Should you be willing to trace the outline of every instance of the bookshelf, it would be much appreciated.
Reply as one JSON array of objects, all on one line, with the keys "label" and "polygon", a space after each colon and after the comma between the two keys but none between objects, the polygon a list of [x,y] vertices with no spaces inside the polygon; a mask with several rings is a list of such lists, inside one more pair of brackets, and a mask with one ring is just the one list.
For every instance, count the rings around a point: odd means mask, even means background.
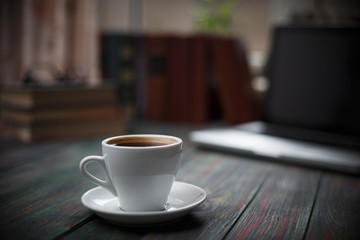
[{"label": "bookshelf", "polygon": [[[119,104],[130,119],[138,119],[154,122],[170,122],[184,124],[203,124],[212,120],[213,102],[217,102],[221,109],[222,117],[227,124],[236,124],[253,120],[257,118],[256,99],[251,84],[251,74],[248,66],[246,53],[243,44],[235,38],[195,34],[138,34],[111,32],[102,35],[103,74],[107,80],[118,87]],[[127,51],[131,52],[130,57],[126,57]]]}]

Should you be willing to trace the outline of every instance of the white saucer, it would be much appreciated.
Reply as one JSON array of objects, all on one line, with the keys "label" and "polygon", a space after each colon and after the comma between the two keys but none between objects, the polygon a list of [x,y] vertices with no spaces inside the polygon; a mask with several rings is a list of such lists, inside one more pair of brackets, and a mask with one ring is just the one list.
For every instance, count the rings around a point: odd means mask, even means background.
[{"label": "white saucer", "polygon": [[141,225],[141,226],[167,223],[172,221],[185,215],[204,201],[206,197],[205,191],[199,187],[191,184],[177,181],[175,181],[172,187],[165,210],[161,211],[141,212],[126,212],[120,209],[119,202],[117,198],[107,190],[101,187],[94,188],[86,192],[81,198],[83,205],[92,211],[97,215],[112,223],[117,224],[131,226]]}]

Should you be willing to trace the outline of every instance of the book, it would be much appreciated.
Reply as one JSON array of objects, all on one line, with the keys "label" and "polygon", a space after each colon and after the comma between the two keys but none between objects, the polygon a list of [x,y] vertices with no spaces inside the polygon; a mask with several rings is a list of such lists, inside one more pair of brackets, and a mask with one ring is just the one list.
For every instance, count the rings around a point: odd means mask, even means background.
[{"label": "book", "polygon": [[146,104],[145,106],[146,94],[146,71],[145,50],[145,35],[141,35],[136,43],[137,43],[137,47],[136,47],[138,55],[137,54],[136,63],[136,69],[135,69],[137,74],[135,95],[136,101],[135,99],[136,105],[136,118],[141,120],[145,119],[145,110]]},{"label": "book", "polygon": [[167,121],[179,123],[203,123],[210,120],[210,107],[209,78],[208,73],[209,69],[208,60],[208,53],[206,37],[202,36],[166,35],[158,35],[154,36],[147,36],[146,40],[148,49],[147,55],[147,92],[148,120]]},{"label": "book", "polygon": [[39,141],[49,140],[68,139],[77,139],[87,137],[107,137],[124,134],[126,131],[126,125],[122,121],[116,120],[105,120],[107,121],[93,122],[87,122],[87,121],[69,124],[56,124],[46,125],[24,126],[20,126],[11,124],[7,125],[7,129],[15,136],[23,142],[28,143]]},{"label": "book", "polygon": [[67,104],[75,103],[79,105],[104,104],[114,104],[116,97],[116,93],[113,86],[101,86],[99,87],[64,87],[42,88],[3,88],[1,95],[0,102],[3,107],[9,107],[27,110],[38,108],[50,108],[61,107]]},{"label": "book", "polygon": [[6,122],[22,126],[31,126],[45,124],[61,124],[79,122],[100,121],[104,119],[112,119],[123,118],[123,114],[119,112],[115,106],[96,106],[85,106],[81,107],[77,106],[66,106],[66,108],[37,109],[28,111],[19,111],[19,109],[4,108],[1,113],[1,118]]},{"label": "book", "polygon": [[127,115],[131,118],[136,116],[138,107],[137,98],[138,87],[142,81],[143,76],[142,72],[143,56],[144,52],[142,47],[143,43],[143,37],[141,34],[123,33],[114,32],[114,33],[102,34],[102,57],[104,62],[102,66],[103,73],[106,79],[117,87],[117,92],[119,108]]},{"label": "book", "polygon": [[64,88],[18,89],[3,89],[1,96],[2,107],[0,116],[5,128],[11,132],[21,140],[25,142],[31,142],[39,140],[76,138],[87,137],[100,137],[121,134],[125,132],[128,119],[117,107],[116,100],[116,95],[114,87],[106,86],[95,88]]},{"label": "book", "polygon": [[127,33],[129,34],[110,34],[104,39],[108,42],[106,46],[107,61],[104,65],[108,70],[106,76],[117,80],[119,102],[122,110],[132,116],[132,112],[142,119],[152,121],[168,121],[180,123],[192,123],[199,124],[207,122],[221,111],[225,121],[229,124],[241,123],[256,119],[256,107],[255,100],[250,82],[251,78],[243,45],[235,39],[201,35],[184,35],[150,34],[141,35]]},{"label": "book", "polygon": [[138,62],[137,59],[140,54],[138,47],[140,43],[137,43],[142,40],[140,36],[134,35],[122,35],[119,39],[119,45],[117,49],[118,53],[119,62],[118,73],[118,89],[119,105],[123,112],[131,118],[136,116],[136,87],[138,83],[138,71],[137,66]]},{"label": "book", "polygon": [[168,89],[167,66],[167,62],[168,54],[167,56],[168,46],[168,36],[162,35],[147,35],[145,41],[145,59],[146,73],[145,84],[146,88],[145,105],[145,116],[146,120],[153,121],[163,121],[166,119],[167,111]]},{"label": "book", "polygon": [[188,117],[188,122],[198,124],[206,123],[210,120],[211,116],[210,110],[211,106],[210,99],[210,78],[209,74],[210,70],[209,55],[209,44],[207,36],[198,35],[194,35],[189,37],[188,52],[189,52],[187,62],[188,60],[188,79],[190,87],[188,89],[188,110],[189,108]]},{"label": "book", "polygon": [[118,41],[119,35],[114,33],[108,33],[104,34],[101,34],[101,57],[102,61],[101,66],[102,74],[106,82],[111,84],[112,85],[116,85],[118,74],[118,68],[120,64],[117,52],[118,46]]},{"label": "book", "polygon": [[189,122],[189,117],[191,104],[190,99],[190,90],[193,84],[189,80],[189,66],[188,62],[191,55],[189,51],[189,41],[188,37],[175,35],[168,38],[167,67],[167,78],[168,86],[167,94],[168,92],[167,109],[167,114],[166,119],[173,122],[178,122],[182,123]]},{"label": "book", "polygon": [[213,37],[211,40],[211,50],[213,62],[215,82],[217,86],[220,106],[226,123],[232,125],[251,121],[256,119],[255,98],[254,94],[251,88],[251,78],[246,59],[245,52],[241,43],[237,43],[235,39],[229,38]]}]

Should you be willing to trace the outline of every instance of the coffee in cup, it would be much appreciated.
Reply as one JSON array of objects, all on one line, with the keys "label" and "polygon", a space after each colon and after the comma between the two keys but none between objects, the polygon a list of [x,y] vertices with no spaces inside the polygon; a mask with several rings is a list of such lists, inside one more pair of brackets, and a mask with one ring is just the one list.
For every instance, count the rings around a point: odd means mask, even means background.
[{"label": "coffee in cup", "polygon": [[[163,210],[181,162],[182,140],[176,137],[163,135],[158,135],[145,134],[141,135],[128,135],[112,137],[102,141],[102,146],[103,156],[88,156],[81,160],[80,165],[80,170],[83,175],[95,183],[107,189],[118,197],[120,206],[124,211],[132,211],[136,212],[143,211],[156,211]],[[96,162],[104,171],[106,176],[106,180],[101,180],[89,172],[86,167],[89,162]]]}]

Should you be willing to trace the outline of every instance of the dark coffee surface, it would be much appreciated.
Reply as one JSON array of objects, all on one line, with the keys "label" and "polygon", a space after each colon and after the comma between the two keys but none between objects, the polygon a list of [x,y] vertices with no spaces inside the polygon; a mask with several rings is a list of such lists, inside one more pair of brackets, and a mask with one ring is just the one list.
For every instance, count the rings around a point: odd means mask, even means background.
[{"label": "dark coffee surface", "polygon": [[118,146],[135,147],[145,147],[156,146],[167,145],[167,144],[155,142],[130,142],[126,143],[127,142],[123,143],[112,143],[112,145]]},{"label": "dark coffee surface", "polygon": [[133,147],[145,147],[162,146],[172,144],[177,142],[178,141],[171,139],[158,137],[160,138],[144,137],[127,137],[123,138],[119,138],[113,139],[108,141],[107,144],[116,146]]}]

